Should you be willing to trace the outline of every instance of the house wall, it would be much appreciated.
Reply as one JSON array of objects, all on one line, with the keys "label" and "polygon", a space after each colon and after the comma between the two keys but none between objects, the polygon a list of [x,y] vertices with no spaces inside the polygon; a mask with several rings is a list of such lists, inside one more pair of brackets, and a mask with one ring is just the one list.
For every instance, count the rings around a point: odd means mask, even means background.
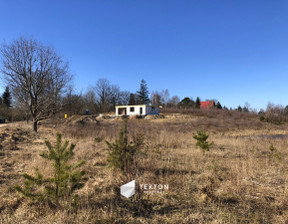
[{"label": "house wall", "polygon": [[[145,112],[145,106],[139,106],[131,105],[132,106],[128,106],[127,109],[127,115],[133,116],[134,115],[140,115],[140,109],[141,107],[143,108],[142,111],[143,109],[142,113],[144,116]],[[134,111],[131,111],[131,108],[134,108]]]},{"label": "house wall", "polygon": [[[151,106],[143,105],[128,105],[130,106],[120,107],[121,108],[127,108],[127,115],[131,116],[136,115],[145,115],[152,114],[150,115],[159,114],[159,108],[157,107],[153,107],[153,110]],[[116,116],[120,116],[119,115],[118,111],[119,107],[116,107],[115,111]],[[142,108],[142,114],[140,114],[140,108]],[[134,111],[131,111],[131,108],[134,108]]]},{"label": "house wall", "polygon": [[[136,115],[140,115],[140,108],[142,108],[142,115],[145,115],[146,113],[146,106],[144,105],[132,105],[130,106],[120,107],[121,108],[126,108],[127,114],[127,115],[131,116]],[[119,115],[118,111],[119,107],[118,107],[116,107],[115,112],[116,116],[120,116]],[[131,108],[134,108],[134,111],[131,111]]]},{"label": "house wall", "polygon": [[158,115],[159,113],[159,108],[157,107],[147,106],[146,109],[146,114],[149,115],[147,114],[152,115]]}]

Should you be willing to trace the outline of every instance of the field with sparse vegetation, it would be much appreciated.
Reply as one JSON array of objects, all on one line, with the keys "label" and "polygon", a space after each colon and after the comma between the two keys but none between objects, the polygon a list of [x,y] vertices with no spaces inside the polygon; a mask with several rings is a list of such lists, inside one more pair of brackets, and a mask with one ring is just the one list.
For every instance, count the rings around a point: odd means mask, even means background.
[{"label": "field with sparse vegetation", "polygon": [[[32,132],[32,125],[24,123],[0,124],[0,223],[131,223],[268,223],[285,223],[288,219],[288,192],[287,188],[288,170],[288,123],[277,124],[260,121],[259,115],[234,111],[214,110],[198,112],[165,113],[160,116],[147,119],[128,119],[128,141],[135,142],[140,133],[144,141],[134,154],[132,168],[126,172],[110,166],[107,161],[110,151],[107,142],[113,144],[118,137],[120,128],[123,128],[123,119],[119,118],[109,119],[104,116],[100,118],[92,116],[74,116],[66,119],[58,118],[42,121],[39,125],[39,132]],[[81,168],[86,172],[81,181],[85,184],[69,197],[62,198],[53,203],[37,200],[32,200],[15,190],[15,185],[24,186],[23,173],[34,175],[36,167],[44,177],[53,177],[53,169],[50,162],[39,154],[48,151],[44,141],[48,140],[54,145],[57,132],[62,133],[63,139],[75,144],[73,162],[85,160],[85,164]],[[162,193],[148,194],[138,187],[140,183],[169,184],[169,189]],[[120,195],[120,186],[136,178],[136,194],[128,199]],[[209,150],[201,150],[196,144],[197,131],[204,131],[209,136],[207,139]]]}]

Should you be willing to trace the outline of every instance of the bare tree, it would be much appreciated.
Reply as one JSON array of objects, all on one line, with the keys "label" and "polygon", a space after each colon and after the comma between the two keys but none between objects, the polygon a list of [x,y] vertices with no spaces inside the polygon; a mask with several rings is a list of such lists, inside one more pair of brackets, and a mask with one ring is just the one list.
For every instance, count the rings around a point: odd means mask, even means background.
[{"label": "bare tree", "polygon": [[128,91],[120,91],[120,94],[119,105],[127,105],[129,104],[130,96],[131,93]]},{"label": "bare tree", "polygon": [[66,96],[63,97],[62,102],[63,107],[66,114],[68,112],[70,116],[72,113],[72,109],[73,103],[72,99],[74,87],[71,85],[70,84],[67,88],[67,92]]},{"label": "bare tree", "polygon": [[284,106],[280,105],[276,105],[270,102],[268,102],[265,113],[267,121],[278,121],[280,122],[284,120],[285,119],[286,121],[285,114],[285,110]]},{"label": "bare tree", "polygon": [[129,102],[130,96],[130,92],[126,91],[121,91],[118,85],[111,85],[109,81],[109,80],[102,78],[96,82],[95,90],[97,103],[100,110],[100,112],[106,112],[114,110],[115,106],[118,105],[127,105]]},{"label": "bare tree", "polygon": [[157,107],[161,105],[161,100],[162,102],[161,95],[157,92],[159,91],[152,91],[151,96],[151,103],[153,106],[157,106]]},{"label": "bare tree", "polygon": [[55,113],[60,107],[60,97],[62,92],[71,78],[68,63],[64,62],[62,57],[58,55],[52,47],[48,47],[37,41],[32,38],[28,39],[21,37],[9,44],[3,44],[1,48],[2,64],[3,66],[1,70],[8,85],[11,90],[14,97],[17,101],[29,110],[33,120],[33,130],[37,132],[37,125],[39,120],[49,117]]},{"label": "bare tree", "polygon": [[98,108],[97,109],[96,99],[96,95],[92,88],[89,88],[85,95],[84,96],[85,106],[87,107],[86,109],[88,108],[90,112],[94,114],[96,113]]},{"label": "bare tree", "polygon": [[249,112],[251,108],[250,109],[250,104],[247,102],[245,102],[243,109],[244,112]]},{"label": "bare tree", "polygon": [[107,79],[101,78],[96,82],[95,91],[97,99],[97,102],[99,106],[100,112],[107,112],[109,109],[109,102],[111,95],[111,85],[109,81]]},{"label": "bare tree", "polygon": [[85,98],[82,94],[82,92],[79,93],[79,94],[71,92],[69,91],[62,99],[62,107],[64,112],[71,116],[72,115],[79,114],[83,113],[85,105]]},{"label": "bare tree", "polygon": [[162,106],[163,104],[166,109],[167,105],[167,104],[169,100],[169,94],[170,96],[169,91],[168,89],[164,89],[166,90],[162,90],[161,95]]},{"label": "bare tree", "polygon": [[173,96],[170,100],[169,98],[168,105],[170,107],[177,107],[177,106],[180,101],[179,97],[177,96]]},{"label": "bare tree", "polygon": [[112,110],[116,107],[115,106],[119,104],[121,93],[119,86],[115,85],[111,85],[110,89],[109,100],[110,108],[108,109]]}]

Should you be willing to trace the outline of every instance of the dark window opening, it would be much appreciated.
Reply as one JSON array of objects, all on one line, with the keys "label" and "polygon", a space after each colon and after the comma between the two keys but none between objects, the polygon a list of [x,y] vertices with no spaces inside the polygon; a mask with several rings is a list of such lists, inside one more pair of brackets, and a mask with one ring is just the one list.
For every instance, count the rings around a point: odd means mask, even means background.
[{"label": "dark window opening", "polygon": [[130,107],[130,112],[134,112],[135,108],[134,110],[134,107]]}]

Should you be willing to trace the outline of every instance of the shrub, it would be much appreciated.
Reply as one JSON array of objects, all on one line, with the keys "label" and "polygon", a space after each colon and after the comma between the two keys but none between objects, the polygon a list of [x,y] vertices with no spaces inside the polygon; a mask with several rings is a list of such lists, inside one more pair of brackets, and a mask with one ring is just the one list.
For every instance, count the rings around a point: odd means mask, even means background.
[{"label": "shrub", "polygon": [[109,143],[107,140],[106,143],[109,149],[110,150],[109,155],[107,160],[110,167],[118,168],[119,169],[124,172],[130,171],[134,164],[137,151],[142,147],[144,139],[143,135],[138,135],[135,140],[136,141],[128,143],[127,119],[125,119],[124,122],[124,127],[119,131],[119,135],[118,139],[116,139],[115,143]]},{"label": "shrub", "polygon": [[98,143],[102,142],[103,138],[101,137],[97,137],[94,139],[96,143]]},{"label": "shrub", "polygon": [[276,151],[276,149],[272,143],[269,148],[272,153],[275,151]]},{"label": "shrub", "polygon": [[59,198],[69,198],[74,191],[83,187],[82,178],[85,173],[84,171],[79,171],[78,168],[83,165],[86,161],[81,161],[73,165],[67,162],[73,158],[75,145],[71,144],[68,148],[69,141],[66,140],[63,145],[62,143],[61,133],[57,133],[57,141],[55,146],[53,147],[50,142],[46,139],[45,143],[49,151],[39,154],[44,158],[52,162],[53,172],[53,177],[47,178],[42,175],[36,167],[36,177],[25,173],[23,176],[25,179],[23,188],[18,185],[14,186],[16,190],[32,200],[36,200],[54,202],[58,203]]},{"label": "shrub", "polygon": [[269,148],[271,153],[270,156],[271,158],[275,158],[279,161],[283,160],[282,159],[282,153],[279,151],[277,149],[272,143]]},{"label": "shrub", "polygon": [[197,135],[194,135],[193,138],[197,140],[196,145],[196,147],[200,147],[202,150],[204,154],[205,151],[209,151],[212,144],[213,143],[209,143],[207,140],[209,136],[205,131],[197,131]]}]

